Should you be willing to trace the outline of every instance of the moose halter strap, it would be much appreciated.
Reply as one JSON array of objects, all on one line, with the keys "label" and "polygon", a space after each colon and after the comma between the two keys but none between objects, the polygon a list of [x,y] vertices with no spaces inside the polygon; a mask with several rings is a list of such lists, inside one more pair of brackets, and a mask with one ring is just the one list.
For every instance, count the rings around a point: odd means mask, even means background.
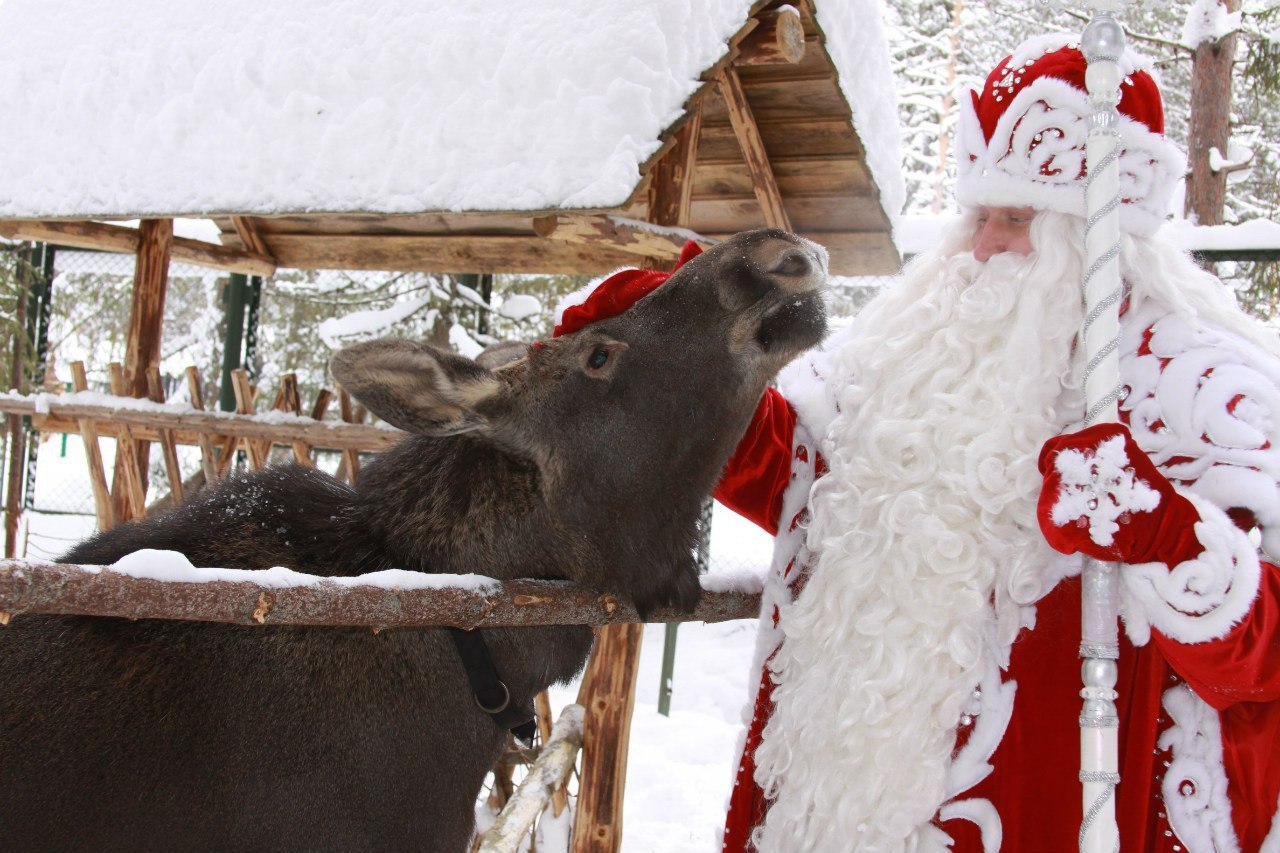
[{"label": "moose halter strap", "polygon": [[509,730],[516,738],[530,744],[536,731],[536,724],[532,706],[518,707],[512,703],[510,693],[505,683],[500,679],[481,631],[467,631],[450,627],[448,632],[461,659],[478,706],[488,714],[499,727]]}]

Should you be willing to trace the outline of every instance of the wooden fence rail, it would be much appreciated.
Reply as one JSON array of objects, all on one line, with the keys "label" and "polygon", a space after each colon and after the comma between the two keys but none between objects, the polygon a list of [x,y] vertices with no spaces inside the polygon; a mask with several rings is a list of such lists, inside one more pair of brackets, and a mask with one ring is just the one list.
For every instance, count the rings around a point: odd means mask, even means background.
[{"label": "wooden fence rail", "polygon": [[255,415],[185,409],[128,398],[110,398],[94,393],[72,394],[61,395],[46,394],[30,395],[0,394],[0,412],[31,416],[34,428],[43,431],[80,434],[80,421],[94,422],[98,436],[119,437],[127,427],[134,439],[159,440],[162,429],[172,430],[175,441],[184,444],[198,444],[200,434],[257,440],[288,445],[299,442],[322,448],[376,451],[387,449],[403,437],[403,432],[387,426],[313,420],[304,416],[293,416],[276,413]]},{"label": "wooden fence rail", "polygon": [[[580,624],[599,626],[640,621],[632,604],[611,594],[560,581],[520,580],[503,583],[478,576],[434,575],[397,571],[342,578],[327,578],[276,569],[262,571],[184,568],[154,571],[20,561],[0,561],[0,625],[21,614],[57,614],[204,621],[249,625],[362,626],[373,628],[451,626],[465,629]],[[754,617],[759,611],[759,595],[740,591],[704,591],[700,605],[691,615],[665,608],[649,615],[650,622],[693,621],[715,622]]]}]

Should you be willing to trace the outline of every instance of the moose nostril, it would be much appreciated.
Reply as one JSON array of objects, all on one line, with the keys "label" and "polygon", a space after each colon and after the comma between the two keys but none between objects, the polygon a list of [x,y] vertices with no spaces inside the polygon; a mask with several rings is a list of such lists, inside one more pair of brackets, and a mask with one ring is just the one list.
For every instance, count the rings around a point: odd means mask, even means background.
[{"label": "moose nostril", "polygon": [[783,254],[779,260],[770,271],[772,274],[787,276],[799,276],[808,275],[813,269],[813,259],[806,253],[799,249],[790,249]]}]

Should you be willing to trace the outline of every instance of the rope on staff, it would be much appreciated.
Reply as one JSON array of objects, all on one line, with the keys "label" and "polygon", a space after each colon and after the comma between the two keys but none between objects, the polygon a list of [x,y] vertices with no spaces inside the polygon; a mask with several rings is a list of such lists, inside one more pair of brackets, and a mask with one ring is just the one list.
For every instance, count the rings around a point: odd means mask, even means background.
[{"label": "rope on staff", "polygon": [[[1084,377],[1086,425],[1117,420],[1122,393],[1119,376],[1119,310],[1124,291],[1120,273],[1119,182],[1117,162],[1119,143],[1120,60],[1125,48],[1125,32],[1113,16],[1124,0],[1093,0],[1094,15],[1082,34],[1081,47],[1087,60],[1086,83],[1092,109],[1086,146],[1087,174],[1085,189],[1087,214],[1085,244],[1088,267],[1083,284],[1087,314],[1080,334],[1087,360]],[[1118,718],[1115,704],[1118,656],[1118,574],[1115,566],[1085,559],[1082,580],[1082,631],[1080,653],[1082,658],[1081,765],[1084,816],[1079,835],[1080,853],[1113,853],[1120,848],[1114,796],[1118,781]]]}]

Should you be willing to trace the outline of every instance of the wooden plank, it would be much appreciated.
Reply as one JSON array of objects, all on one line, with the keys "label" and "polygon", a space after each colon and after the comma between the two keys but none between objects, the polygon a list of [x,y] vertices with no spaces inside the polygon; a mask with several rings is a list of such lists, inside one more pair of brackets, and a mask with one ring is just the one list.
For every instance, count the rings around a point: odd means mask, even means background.
[{"label": "wooden plank", "polygon": [[729,115],[742,150],[744,160],[751,175],[756,196],[765,225],[791,231],[791,223],[769,161],[769,157],[755,122],[753,112],[736,72],[731,66],[722,70],[718,82],[720,92],[728,107]]},{"label": "wooden plank", "polygon": [[[217,460],[214,453],[213,443],[206,432],[200,431],[196,434],[201,453],[201,465],[205,478],[206,484],[213,485],[218,480],[217,469]],[[203,394],[203,381],[198,368],[193,365],[186,368],[185,375],[187,382],[189,397],[192,408],[201,412],[205,410]]]},{"label": "wooden plank", "polygon": [[[780,190],[786,199],[797,196],[866,195],[874,192],[875,188],[865,164],[859,159],[851,156],[831,157],[787,157],[771,156],[770,162]],[[751,175],[745,163],[740,161],[731,163],[722,162],[698,163],[693,174],[692,198],[703,200],[719,198],[755,198]]]},{"label": "wooden plank", "polygon": [[634,262],[634,253],[545,239],[538,237],[494,237],[472,236],[441,237],[391,236],[342,236],[278,235],[270,239],[281,266],[302,269],[348,269],[493,273],[552,273],[586,275],[605,273]]},{"label": "wooden plank", "polygon": [[[878,231],[888,234],[890,226],[876,195],[860,196],[808,197],[787,197],[787,212],[792,229],[798,233],[840,231]],[[708,236],[734,233],[771,224],[756,199],[694,199],[692,204],[691,229]]]},{"label": "wooden plank", "polygon": [[[175,505],[184,501],[182,474],[177,455],[173,431],[163,427],[160,431],[160,443],[167,476],[169,477],[171,503]],[[147,368],[148,397],[152,402],[165,403],[162,380],[158,367],[153,365]]]},{"label": "wooden plank", "polygon": [[622,789],[615,780],[625,779],[628,741],[635,695],[635,682],[643,633],[643,624],[604,625],[599,631],[582,680],[578,701],[585,709],[584,736],[579,793],[570,849],[578,853],[614,853],[620,849],[623,828]]},{"label": "wooden plank", "polygon": [[[840,118],[851,126],[851,110],[834,77],[821,76],[796,79],[755,79],[747,86],[734,68],[733,70],[758,121],[763,122],[784,119]],[[703,104],[703,121],[715,122],[726,118],[732,120],[733,108],[727,99],[707,98]]]},{"label": "wooden plank", "polygon": [[[32,240],[75,248],[136,254],[141,240],[139,229],[104,223],[77,221],[33,220],[0,220],[0,237],[18,240]],[[193,239],[174,237],[171,246],[172,256],[175,260],[217,270],[265,276],[273,275],[276,267],[271,258]]]},{"label": "wooden plank", "polygon": [[[81,418],[76,421],[84,444],[92,494],[93,494],[98,531],[110,530],[115,524],[115,516],[96,427],[92,418]],[[88,390],[87,377],[83,362],[77,361],[71,363],[73,390],[79,392]]]},{"label": "wooden plank", "polygon": [[[131,429],[126,425],[117,439],[113,483],[113,499],[116,520],[122,522],[142,517],[145,512],[145,499],[146,485],[142,475],[136,441]],[[111,394],[120,397],[130,397],[122,365],[113,362],[108,367]]]},{"label": "wooden plank", "polygon": [[[779,156],[812,157],[832,156],[865,157],[865,151],[848,118],[808,118],[763,120],[757,117],[757,125],[767,150]],[[743,158],[735,132],[726,115],[725,119],[713,121],[704,117],[699,141],[698,162],[702,164],[713,162],[741,162]],[[710,103],[720,98],[707,95],[706,102]]]},{"label": "wooden plank", "polygon": [[[686,234],[664,232],[625,222],[613,217],[578,214],[560,214],[537,218],[534,224],[540,235],[548,239],[607,247],[636,255],[674,261],[689,238]],[[704,249],[714,241],[704,240]]]}]

